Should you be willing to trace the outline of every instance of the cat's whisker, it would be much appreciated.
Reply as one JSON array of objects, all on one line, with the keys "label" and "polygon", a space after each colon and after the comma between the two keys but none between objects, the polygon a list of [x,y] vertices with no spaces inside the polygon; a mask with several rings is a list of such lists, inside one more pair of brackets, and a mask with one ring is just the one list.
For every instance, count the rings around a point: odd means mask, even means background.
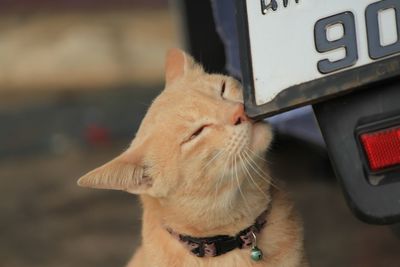
[{"label": "cat's whisker", "polygon": [[254,216],[251,211],[250,207],[247,201],[241,188],[241,187],[238,175],[237,168],[237,164],[236,160],[237,156],[235,154],[234,156],[234,160],[236,180],[238,187],[240,193],[244,201],[244,203],[247,209],[249,214],[252,216]]},{"label": "cat's whisker", "polygon": [[277,186],[269,179],[263,176],[253,165],[250,161],[249,162],[248,155],[247,157],[244,153],[245,159],[245,160],[248,166],[250,166],[250,167],[257,176],[261,178],[261,180],[272,186],[277,188]]},{"label": "cat's whisker", "polygon": [[263,161],[268,164],[272,163],[270,162],[264,158],[259,155],[251,149],[248,147],[244,148],[253,155],[259,159]]},{"label": "cat's whisker", "polygon": [[207,168],[210,164],[223,154],[227,150],[223,149],[221,150],[214,155],[205,165],[206,166],[204,166],[200,169],[199,174],[196,179],[198,179],[204,175],[203,172],[203,170]]},{"label": "cat's whisker", "polygon": [[243,169],[248,175],[248,177],[249,177],[251,181],[266,198],[268,198],[268,196],[261,188],[256,182],[253,178],[245,163],[243,157],[242,159],[242,154],[244,158],[246,156],[241,153],[240,152],[239,156],[241,160],[241,164]]},{"label": "cat's whisker", "polygon": [[270,164],[269,162],[258,155],[253,151],[249,149],[247,149],[247,152],[250,152],[253,154],[251,155],[248,153],[247,153],[249,160],[251,160],[254,164],[257,169],[266,176],[273,181],[274,181],[274,178],[272,177],[262,169],[252,156],[253,155],[258,158],[262,160],[268,164]]},{"label": "cat's whisker", "polygon": [[[230,161],[225,161],[224,167],[222,173],[222,174],[217,180],[215,190],[214,201],[214,205],[216,205],[217,201],[217,196],[220,186],[221,183],[225,175],[226,169],[228,165],[228,162]],[[231,156],[229,154],[229,160]]]},{"label": "cat's whisker", "polygon": [[[233,154],[230,154],[229,162],[231,169],[230,171],[231,175],[230,184],[230,188],[234,188],[233,170]],[[233,198],[230,198],[229,205],[229,206],[232,210],[233,206]]]},{"label": "cat's whisker", "polygon": [[[234,182],[232,169],[230,171],[231,175],[231,179],[229,179],[229,189],[230,191],[234,190]],[[229,198],[228,206],[229,210],[232,210],[234,206],[233,207],[235,198],[231,196]],[[232,168],[233,168],[233,154],[229,153],[229,160],[227,160],[227,163],[230,163],[227,166],[231,165],[229,166]],[[230,218],[233,218],[230,213],[229,214]]]},{"label": "cat's whisker", "polygon": [[[233,188],[234,187],[233,170],[233,154],[230,153],[229,162],[230,170],[229,170],[231,177],[231,179],[229,179],[229,184],[230,188]],[[232,197],[229,202],[229,207],[232,208],[232,199],[233,201]]]},{"label": "cat's whisker", "polygon": [[251,168],[264,180],[269,183],[271,183],[272,177],[263,171],[252,158],[246,151],[243,151],[243,155],[245,156],[246,161]]},{"label": "cat's whisker", "polygon": [[200,171],[201,172],[206,168],[214,161],[226,151],[223,149],[221,150],[214,155],[208,162],[208,163],[203,166]]},{"label": "cat's whisker", "polygon": [[253,164],[253,166],[257,168],[261,173],[272,181],[273,181],[273,178],[261,168],[253,158],[245,151],[244,152],[248,157],[248,158]]},{"label": "cat's whisker", "polygon": [[[273,177],[263,171],[261,167],[255,162],[249,153],[247,153],[245,154],[249,157],[247,158],[252,161],[254,165],[263,175],[261,175],[259,174],[260,177],[265,178],[264,176],[266,176],[269,180],[270,181],[269,183],[279,190],[280,190],[278,186],[277,186]],[[248,147],[247,146],[246,150],[259,159],[264,161],[265,163],[270,164],[267,160],[256,153]],[[246,152],[245,150],[244,152]]]},{"label": "cat's whisker", "polygon": [[280,188],[276,185],[271,176],[266,173],[254,162],[249,154],[245,151],[243,151],[245,155],[247,155],[246,159],[248,164],[259,177],[277,189],[280,190]]}]

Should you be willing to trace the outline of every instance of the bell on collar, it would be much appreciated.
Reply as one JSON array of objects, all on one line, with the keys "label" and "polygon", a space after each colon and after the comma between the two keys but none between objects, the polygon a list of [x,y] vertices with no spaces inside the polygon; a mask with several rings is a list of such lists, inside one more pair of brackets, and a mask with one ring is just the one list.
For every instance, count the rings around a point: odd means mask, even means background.
[{"label": "bell on collar", "polygon": [[263,254],[261,250],[256,246],[254,246],[251,250],[251,259],[255,261],[259,261],[263,258]]},{"label": "bell on collar", "polygon": [[260,261],[263,257],[263,252],[256,246],[257,242],[256,234],[253,232],[250,233],[253,235],[253,244],[250,255],[252,260],[256,261]]}]

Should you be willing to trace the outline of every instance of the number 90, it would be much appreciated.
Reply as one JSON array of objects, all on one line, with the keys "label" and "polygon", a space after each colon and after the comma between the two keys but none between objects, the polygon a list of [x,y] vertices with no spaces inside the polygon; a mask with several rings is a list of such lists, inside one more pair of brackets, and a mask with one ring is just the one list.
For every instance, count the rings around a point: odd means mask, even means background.
[{"label": "number 90", "polygon": [[[326,74],[346,68],[355,65],[358,59],[357,41],[354,14],[348,11],[333,16],[321,19],[315,24],[314,33],[316,50],[321,53],[343,48],[345,49],[346,53],[345,57],[336,61],[331,61],[327,59],[320,60],[317,65],[318,69],[321,73]],[[378,59],[400,52],[400,0],[384,0],[368,5],[365,15],[366,21],[369,57],[373,59]],[[394,9],[396,14],[397,36],[397,40],[395,43],[385,46],[381,45],[380,39],[379,24],[378,20],[379,12],[387,9]],[[328,28],[338,24],[341,24],[343,28],[343,36],[335,41],[328,40],[327,32]]]}]

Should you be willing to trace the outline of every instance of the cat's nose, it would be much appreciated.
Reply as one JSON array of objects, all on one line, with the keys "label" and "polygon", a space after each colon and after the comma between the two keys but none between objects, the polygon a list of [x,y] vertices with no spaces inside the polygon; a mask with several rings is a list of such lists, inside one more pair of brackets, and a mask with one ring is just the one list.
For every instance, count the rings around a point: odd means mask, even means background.
[{"label": "cat's nose", "polygon": [[237,106],[235,109],[233,114],[231,118],[231,123],[234,125],[238,125],[242,123],[242,122],[249,121],[249,119],[246,114],[244,110],[244,105],[242,104],[237,104]]}]

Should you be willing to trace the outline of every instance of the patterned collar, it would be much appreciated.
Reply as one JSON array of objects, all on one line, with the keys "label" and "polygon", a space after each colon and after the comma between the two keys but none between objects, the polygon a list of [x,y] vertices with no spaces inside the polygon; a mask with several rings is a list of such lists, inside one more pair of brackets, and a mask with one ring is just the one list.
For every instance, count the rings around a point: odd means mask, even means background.
[{"label": "patterned collar", "polygon": [[252,248],[255,244],[254,235],[260,233],[263,228],[266,224],[268,215],[271,209],[271,200],[269,204],[267,209],[260,214],[256,219],[253,225],[250,226],[241,231],[234,236],[222,235],[215,236],[211,237],[203,237],[199,238],[181,234],[177,233],[170,228],[165,228],[173,237],[179,241],[193,254],[198,257],[215,257],[224,254],[237,248],[241,249]]}]

